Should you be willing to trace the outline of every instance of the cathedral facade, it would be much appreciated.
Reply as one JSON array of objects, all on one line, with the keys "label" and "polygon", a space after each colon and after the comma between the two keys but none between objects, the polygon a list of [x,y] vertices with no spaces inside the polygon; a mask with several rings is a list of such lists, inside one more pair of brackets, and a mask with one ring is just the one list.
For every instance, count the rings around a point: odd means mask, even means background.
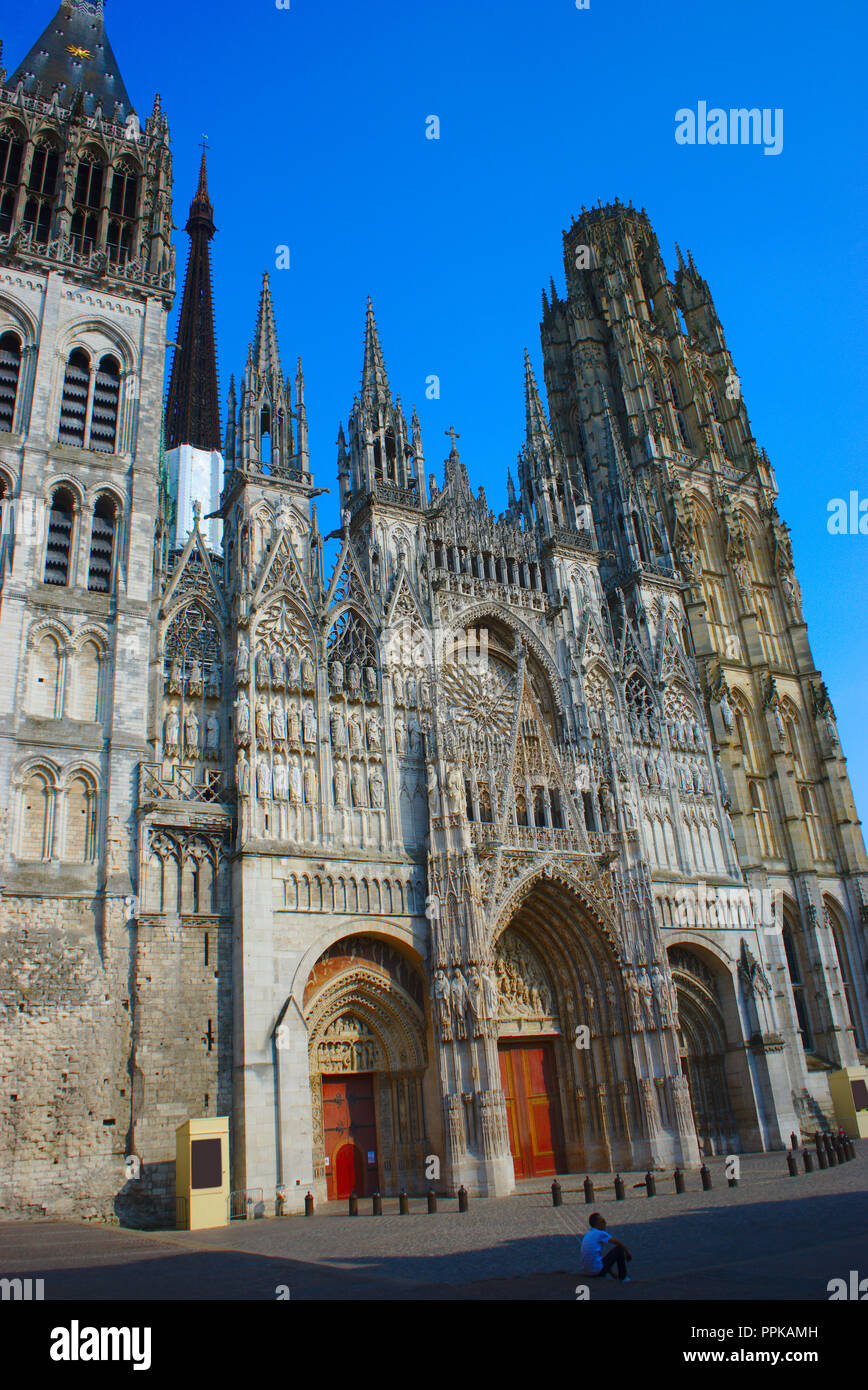
[{"label": "cathedral facade", "polygon": [[[771,463],[755,441],[710,290],[689,256],[669,279],[648,215],[619,203],[583,211],[564,235],[566,290],[542,295],[543,390],[524,359],[526,431],[502,516],[472,486],[453,431],[442,477],[427,471],[420,421],[393,392],[370,302],[360,386],[338,439],[339,530],[322,536],[300,368],[285,376],[267,276],[244,369],[220,430],[209,257],[214,228],[204,160],[187,227],[191,247],[167,400],[161,387],[175,283],[168,125],[158,100],[141,126],[105,35],[101,3],[68,0],[0,92],[0,480],[4,509],[0,610],[0,1032],[0,1208],[173,1219],[175,1129],[191,1116],[230,1116],[233,1199],[269,1213],[346,1195],[459,1188],[485,1196],[561,1172],[698,1165],[703,1155],[775,1148],[834,1119],[829,1076],[865,1077],[868,863],[829,695],[814,664]],[[216,506],[189,479],[211,477],[218,453],[224,465]]]}]

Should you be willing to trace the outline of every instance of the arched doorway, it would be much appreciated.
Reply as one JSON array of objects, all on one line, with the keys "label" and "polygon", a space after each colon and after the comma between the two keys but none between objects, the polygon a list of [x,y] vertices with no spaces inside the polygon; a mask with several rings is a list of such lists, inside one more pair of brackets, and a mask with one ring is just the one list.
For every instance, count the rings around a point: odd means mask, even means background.
[{"label": "arched doorway", "polygon": [[494,969],[498,994],[497,1044],[516,1180],[629,1164],[642,1129],[621,971],[612,940],[567,880],[545,874],[532,882],[504,916],[494,947]]},{"label": "arched doorway", "polygon": [[360,1196],[424,1188],[424,1158],[427,1150],[422,1083],[427,1064],[425,1042],[425,988],[419,965],[394,944],[368,934],[343,938],[323,952],[311,972],[304,993],[303,1009],[308,1028],[313,1121],[314,1176],[325,1177],[328,1199],[344,1198],[354,1191]]},{"label": "arched doorway", "polygon": [[705,1156],[736,1151],[740,1148],[737,1121],[732,1108],[727,1070],[727,1031],[716,974],[699,954],[680,946],[669,949],[669,956],[677,1002],[678,1032],[682,1070],[687,1080],[700,1151]]}]

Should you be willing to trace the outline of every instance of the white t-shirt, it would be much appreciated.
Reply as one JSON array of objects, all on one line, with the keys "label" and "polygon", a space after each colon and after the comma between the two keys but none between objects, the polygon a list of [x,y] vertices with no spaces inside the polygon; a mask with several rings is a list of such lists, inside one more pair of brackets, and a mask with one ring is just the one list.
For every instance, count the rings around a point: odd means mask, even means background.
[{"label": "white t-shirt", "polygon": [[602,1258],[611,1239],[608,1231],[591,1228],[581,1241],[579,1272],[587,1274],[596,1274],[602,1272]]}]

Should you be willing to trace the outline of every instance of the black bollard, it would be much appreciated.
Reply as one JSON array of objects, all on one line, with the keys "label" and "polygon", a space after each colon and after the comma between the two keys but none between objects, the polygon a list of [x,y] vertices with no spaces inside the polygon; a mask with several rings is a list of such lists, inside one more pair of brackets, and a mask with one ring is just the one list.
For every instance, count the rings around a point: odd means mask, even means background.
[{"label": "black bollard", "polygon": [[814,1166],[813,1155],[810,1150],[806,1147],[803,1151],[802,1155],[803,1159],[805,1173],[810,1173],[814,1171]]},{"label": "black bollard", "polygon": [[791,1132],[790,1139],[790,1146],[793,1151],[797,1150],[798,1146],[798,1141],[795,1132]]},{"label": "black bollard", "polygon": [[855,1146],[853,1140],[848,1136],[846,1142],[848,1154],[850,1160],[855,1160],[856,1156]]},{"label": "black bollard", "polygon": [[358,1198],[357,1194],[354,1190],[348,1201],[348,1215],[352,1217],[358,1216]]},{"label": "black bollard", "polygon": [[712,1182],[711,1175],[705,1164],[703,1164],[700,1169],[700,1175],[703,1191],[708,1191],[712,1189]]},{"label": "black bollard", "polygon": [[399,1194],[399,1214],[404,1215],[409,1214],[409,1209],[408,1194],[403,1189]]},{"label": "black bollard", "polygon": [[552,1199],[552,1205],[555,1207],[560,1207],[563,1203],[562,1191],[560,1183],[555,1179],[551,1185]]},{"label": "black bollard", "polygon": [[622,1179],[620,1175],[617,1175],[615,1179],[614,1186],[616,1200],[620,1201],[625,1200],[625,1187]]},{"label": "black bollard", "polygon": [[833,1144],[832,1144],[830,1140],[826,1148],[828,1163],[830,1168],[838,1165],[838,1157]]},{"label": "black bollard", "polygon": [[468,1194],[463,1184],[459,1187],[458,1196],[458,1208],[459,1212],[468,1212]]},{"label": "black bollard", "polygon": [[433,1190],[429,1190],[427,1196],[427,1209],[429,1214],[436,1213],[438,1209],[437,1204],[437,1198],[436,1194]]},{"label": "black bollard", "polygon": [[594,1184],[590,1177],[586,1176],[583,1185],[585,1204],[593,1204],[595,1199]]},{"label": "black bollard", "polygon": [[676,1194],[683,1194],[685,1191],[685,1182],[684,1175],[680,1168],[676,1168],[674,1174],[675,1190]]},{"label": "black bollard", "polygon": [[650,1171],[647,1171],[645,1177],[646,1194],[650,1198],[656,1196],[656,1180]]},{"label": "black bollard", "polygon": [[789,1176],[793,1177],[798,1175],[798,1170],[795,1155],[791,1150],[787,1152],[787,1164]]},{"label": "black bollard", "polygon": [[379,1192],[372,1197],[372,1216],[382,1216],[382,1198]]},{"label": "black bollard", "polygon": [[817,1157],[819,1169],[824,1170],[828,1168],[828,1157],[827,1159],[825,1148],[821,1142],[817,1142]]},{"label": "black bollard", "polygon": [[312,1194],[308,1191],[305,1197],[304,1202],[305,1217],[308,1217],[314,1215],[314,1199]]}]

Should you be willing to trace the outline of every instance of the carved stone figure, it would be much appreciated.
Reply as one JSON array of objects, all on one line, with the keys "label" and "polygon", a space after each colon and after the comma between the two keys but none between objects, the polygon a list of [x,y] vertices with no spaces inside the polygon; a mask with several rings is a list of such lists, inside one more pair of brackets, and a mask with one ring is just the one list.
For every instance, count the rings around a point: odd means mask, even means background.
[{"label": "carved stone figure", "polygon": [[273,779],[274,799],[285,803],[288,799],[288,772],[282,758],[278,755],[274,760],[273,773]]},{"label": "carved stone figure", "polygon": [[371,806],[375,809],[382,809],[384,806],[384,784],[382,775],[378,767],[374,766],[371,770],[369,778],[370,798]]},{"label": "carved stone figure", "polygon": [[246,683],[249,678],[249,647],[243,635],[239,635],[237,656],[236,663],[236,684]]},{"label": "carved stone figure", "polygon": [[297,803],[301,802],[302,792],[302,775],[298,757],[294,757],[290,765],[289,772],[290,798],[292,802]]},{"label": "carved stone figure", "polygon": [[352,769],[351,780],[353,804],[358,807],[363,807],[366,803],[365,796],[364,773],[361,763],[354,763]]},{"label": "carved stone figure", "polygon": [[165,720],[164,733],[164,748],[167,756],[176,756],[179,752],[180,719],[177,709],[173,706],[170,707]]},{"label": "carved stone figure", "polygon": [[191,665],[190,672],[188,679],[188,692],[190,696],[197,697],[201,697],[203,688],[203,681],[201,664],[198,659],[194,659]]},{"label": "carved stone figure", "polygon": [[250,784],[250,768],[248,759],[243,751],[239,751],[236,767],[236,785],[239,796],[244,797],[249,796]]},{"label": "carved stone figure", "polygon": [[396,719],[394,725],[395,733],[396,749],[399,754],[403,753],[407,751],[407,732],[406,723],[403,717],[399,715]]},{"label": "carved stone figure", "polygon": [[297,745],[300,741],[301,720],[299,710],[294,704],[289,708],[288,725],[289,739],[292,744]]},{"label": "carved stone figure", "polygon": [[257,701],[256,712],[256,732],[258,742],[263,745],[267,745],[269,741],[270,725],[270,712],[268,702],[265,696],[261,695]]},{"label": "carved stone figure", "polygon": [[334,776],[334,783],[335,803],[338,807],[347,805],[347,793],[348,789],[346,765],[341,761],[335,763]]},{"label": "carved stone figure", "polygon": [[236,704],[236,728],[238,741],[242,743],[249,741],[250,727],[250,708],[246,693],[243,689],[239,694]]},{"label": "carved stone figure", "polygon": [[306,761],[303,779],[305,802],[310,805],[314,805],[317,801],[317,779],[315,767],[312,761]]},{"label": "carved stone figure", "polygon": [[656,1026],[654,1018],[653,1005],[653,990],[651,982],[646,972],[642,970],[639,974],[637,983],[642,1003],[643,1016],[647,1028],[652,1029]]},{"label": "carved stone figure", "polygon": [[222,669],[219,660],[212,664],[207,683],[206,694],[211,698],[219,698],[222,692]]},{"label": "carved stone figure", "polygon": [[303,715],[304,737],[305,743],[315,743],[317,734],[316,716],[312,704],[308,702],[305,706]]},{"label": "carved stone figure", "polygon": [[271,772],[268,761],[263,757],[259,759],[257,766],[257,795],[260,800],[269,800],[271,797]]},{"label": "carved stone figure", "polygon": [[460,814],[464,808],[465,794],[464,780],[459,768],[454,764],[449,767],[446,777],[446,796],[449,813],[455,815]]},{"label": "carved stone figure", "polygon": [[499,1005],[497,979],[493,969],[489,968],[483,971],[483,982],[486,1014],[491,1019],[497,1019]]},{"label": "carved stone figure", "polygon": [[307,693],[312,692],[315,688],[315,670],[313,662],[309,654],[306,651],[301,662],[301,679],[303,690]]},{"label": "carved stone figure", "polygon": [[275,743],[284,743],[286,736],[286,727],[284,706],[281,699],[277,698],[272,701],[272,716],[271,720],[272,732],[272,736]]},{"label": "carved stone figure", "polygon": [[287,669],[287,682],[290,689],[298,689],[300,676],[300,669],[299,656],[295,648],[291,648],[288,653],[286,665]]},{"label": "carved stone figure", "polygon": [[403,676],[400,670],[396,669],[392,673],[391,678],[393,693],[393,701],[396,706],[402,706],[405,700]]},{"label": "carved stone figure", "polygon": [[272,687],[276,689],[283,689],[285,681],[285,668],[283,655],[281,651],[275,648],[271,654],[271,679]]},{"label": "carved stone figure", "polygon": [[180,658],[176,657],[172,662],[170,672],[168,687],[168,693],[183,694],[183,663]]},{"label": "carved stone figure", "polygon": [[381,725],[378,717],[372,715],[367,718],[366,725],[367,740],[369,749],[376,751],[380,751],[381,747]]},{"label": "carved stone figure", "polygon": [[330,728],[332,745],[334,749],[341,749],[346,747],[346,728],[343,716],[339,710],[333,710],[330,715]]},{"label": "carved stone figure", "polygon": [[256,684],[261,688],[267,687],[269,680],[269,665],[267,653],[263,646],[258,646],[256,653],[255,665],[256,673]]},{"label": "carved stone figure", "polygon": [[329,679],[332,691],[339,692],[343,690],[344,678],[344,669],[343,664],[339,659],[335,658],[329,663]]},{"label": "carved stone figure", "polygon": [[347,684],[350,695],[356,697],[360,694],[361,688],[361,669],[355,658],[350,664],[347,673]]},{"label": "carved stone figure", "polygon": [[199,747],[199,718],[195,709],[191,707],[186,710],[184,721],[185,747],[185,756],[189,757],[191,754],[198,753]]},{"label": "carved stone figure", "polygon": [[376,668],[372,663],[367,663],[364,668],[364,685],[367,698],[372,699],[376,699],[378,694],[378,680]]},{"label": "carved stone figure", "polygon": [[442,1035],[448,1041],[451,1037],[451,986],[445,971],[441,969],[435,972],[434,981],[434,995],[437,1006],[437,1013]]},{"label": "carved stone figure", "polygon": [[353,715],[350,719],[349,724],[349,745],[352,751],[360,751],[363,747],[362,727],[361,721],[357,715]]},{"label": "carved stone figure", "polygon": [[451,983],[451,994],[452,1010],[455,1021],[458,1040],[464,1039],[466,1032],[465,1015],[469,999],[468,986],[460,967],[455,967]]}]

